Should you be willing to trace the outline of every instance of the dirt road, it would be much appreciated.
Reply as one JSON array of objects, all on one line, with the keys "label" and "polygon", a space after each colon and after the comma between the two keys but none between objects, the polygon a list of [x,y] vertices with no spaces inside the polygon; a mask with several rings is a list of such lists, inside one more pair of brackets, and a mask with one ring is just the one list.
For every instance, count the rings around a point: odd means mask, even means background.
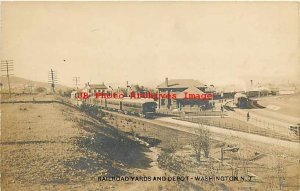
[{"label": "dirt road", "polygon": [[185,121],[182,121],[174,119],[170,117],[166,117],[164,118],[160,118],[155,121],[161,122],[165,122],[170,123],[168,127],[173,128],[171,124],[177,125],[179,125],[183,127],[187,127],[191,129],[187,129],[185,128],[182,130],[192,132],[194,131],[190,128],[206,128],[210,130],[211,132],[224,135],[238,137],[236,138],[246,139],[250,141],[257,142],[278,146],[285,147],[290,149],[294,149],[299,151],[300,147],[300,143],[287,141],[277,139],[258,135],[249,133],[245,133],[243,132],[230,130],[217,127],[204,125],[200,126],[197,124]]}]

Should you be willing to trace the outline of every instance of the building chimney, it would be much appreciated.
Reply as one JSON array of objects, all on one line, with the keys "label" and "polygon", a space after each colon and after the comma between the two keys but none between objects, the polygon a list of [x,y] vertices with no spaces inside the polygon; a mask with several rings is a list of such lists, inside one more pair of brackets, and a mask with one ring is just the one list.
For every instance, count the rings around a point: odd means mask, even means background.
[{"label": "building chimney", "polygon": [[165,80],[165,84],[167,88],[168,86],[168,78],[166,76]]}]

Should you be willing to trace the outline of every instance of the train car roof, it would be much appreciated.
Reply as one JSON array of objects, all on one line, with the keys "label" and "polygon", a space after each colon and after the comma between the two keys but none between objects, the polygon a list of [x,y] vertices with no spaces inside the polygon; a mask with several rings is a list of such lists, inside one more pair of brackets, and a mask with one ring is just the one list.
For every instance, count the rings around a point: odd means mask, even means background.
[{"label": "train car roof", "polygon": [[[155,102],[154,99],[146,98],[137,99],[133,99],[126,97],[122,99],[113,98],[109,98],[105,100],[114,102],[117,101],[121,101],[125,103],[142,103]],[[98,98],[92,97],[94,98],[98,100],[104,99],[103,100],[106,98]]]},{"label": "train car roof", "polygon": [[242,97],[247,98],[247,95],[241,93],[237,93],[233,96],[236,98],[238,98]]},{"label": "train car roof", "polygon": [[121,100],[123,101],[121,102],[128,103],[141,103],[156,102],[152,99],[145,98],[139,99],[133,99],[129,98],[125,98]]}]

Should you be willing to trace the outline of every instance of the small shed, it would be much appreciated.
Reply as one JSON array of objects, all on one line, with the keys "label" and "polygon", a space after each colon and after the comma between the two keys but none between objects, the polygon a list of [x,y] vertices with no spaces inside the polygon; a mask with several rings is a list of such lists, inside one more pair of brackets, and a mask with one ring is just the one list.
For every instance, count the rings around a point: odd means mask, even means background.
[{"label": "small shed", "polygon": [[71,99],[76,99],[77,95],[77,90],[76,92],[75,90],[71,92]]}]

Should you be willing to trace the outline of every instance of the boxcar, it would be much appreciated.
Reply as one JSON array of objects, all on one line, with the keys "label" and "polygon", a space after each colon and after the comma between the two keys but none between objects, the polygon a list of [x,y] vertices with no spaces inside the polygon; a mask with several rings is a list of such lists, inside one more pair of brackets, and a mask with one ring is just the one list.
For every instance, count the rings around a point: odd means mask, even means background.
[{"label": "boxcar", "polygon": [[112,99],[105,99],[105,107],[103,108],[110,110],[119,111],[121,108],[121,99],[114,99],[110,98]]},{"label": "boxcar", "polygon": [[143,117],[150,117],[154,116],[157,105],[157,103],[151,99],[123,99],[122,101],[121,110],[126,113],[135,114],[139,115]]}]

